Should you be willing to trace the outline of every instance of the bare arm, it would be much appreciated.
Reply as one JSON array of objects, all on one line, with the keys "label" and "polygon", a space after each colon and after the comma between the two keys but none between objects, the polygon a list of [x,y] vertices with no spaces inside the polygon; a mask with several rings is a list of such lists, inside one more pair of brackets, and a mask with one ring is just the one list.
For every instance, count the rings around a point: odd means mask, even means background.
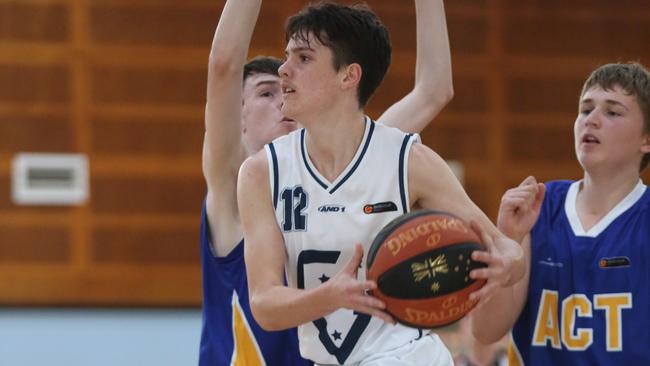
[{"label": "bare arm", "polygon": [[[526,302],[528,287],[528,283],[530,272],[530,237],[526,236],[523,240],[522,247],[526,264],[524,275],[521,280],[516,283],[512,286],[496,288],[487,300],[482,302],[472,313],[471,319],[472,331],[473,336],[481,343],[486,344],[497,342],[511,330]],[[492,240],[488,237],[482,240]]]},{"label": "bare arm", "polygon": [[439,210],[451,213],[473,223],[474,230],[481,234],[487,235],[491,240],[484,243],[488,249],[479,259],[474,256],[479,252],[473,252],[474,259],[487,263],[488,267],[480,270],[474,270],[469,274],[474,278],[483,278],[487,280],[487,285],[470,295],[472,299],[481,300],[488,297],[497,287],[511,286],[523,277],[525,270],[525,261],[522,249],[518,243],[502,234],[492,223],[489,219],[471,200],[467,195],[460,184],[444,161],[430,149],[422,144],[417,143],[412,146],[408,162],[409,195],[412,206]]},{"label": "bare arm", "polygon": [[242,233],[237,212],[236,197],[236,182],[238,169],[244,158],[240,132],[243,69],[254,27],[261,5],[261,0],[228,0],[225,5],[214,36],[209,59],[207,89],[207,101],[205,111],[205,132],[203,150],[203,172],[207,183],[208,191],[206,202],[208,220],[210,224],[214,249],[219,256],[226,256],[241,239]]},{"label": "bare arm", "polygon": [[238,199],[246,245],[244,246],[249,288],[250,306],[256,320],[265,330],[279,330],[294,327],[322,317],[340,308],[347,308],[370,314],[391,322],[391,318],[382,311],[384,304],[376,298],[365,295],[365,291],[376,288],[376,284],[371,281],[358,281],[355,276],[364,252],[358,244],[354,256],[342,271],[319,287],[305,290],[286,287],[283,278],[286,255],[282,234],[275,218],[269,186],[268,167],[263,151],[245,161],[240,171],[238,182]]},{"label": "bare arm", "polygon": [[[525,259],[525,272],[523,278],[513,286],[497,288],[472,314],[472,330],[475,337],[483,343],[491,343],[500,339],[511,329],[522,310],[526,302],[530,269],[531,245],[530,232],[539,215],[545,192],[545,185],[537,183],[533,177],[528,177],[518,186],[507,191],[502,199],[499,211],[498,226],[500,230],[510,237],[517,241],[521,241]],[[484,237],[483,241],[492,239]]]},{"label": "bare arm", "polygon": [[415,0],[416,10],[417,36],[417,52],[415,78],[415,85],[411,92],[402,99],[393,105],[378,119],[379,123],[398,128],[406,132],[421,132],[438,114],[442,109],[453,97],[452,75],[450,49],[443,0]]}]

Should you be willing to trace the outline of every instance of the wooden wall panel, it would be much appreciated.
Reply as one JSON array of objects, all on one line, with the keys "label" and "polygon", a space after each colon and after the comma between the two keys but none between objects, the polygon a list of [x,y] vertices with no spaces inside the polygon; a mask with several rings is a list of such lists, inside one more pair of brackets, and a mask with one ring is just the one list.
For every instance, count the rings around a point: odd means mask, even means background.
[{"label": "wooden wall panel", "polygon": [[40,227],[38,228],[30,226],[20,227],[13,227],[2,225],[0,227],[0,264],[33,262],[38,263],[64,263],[69,260],[70,251],[69,247],[71,239],[70,234],[66,227]]},{"label": "wooden wall panel", "polygon": [[0,83],[3,87],[0,90],[0,100],[11,102],[28,102],[32,103],[37,102],[64,103],[70,101],[69,76],[68,67],[64,65],[31,66],[15,64],[13,65],[0,65]]},{"label": "wooden wall panel", "polygon": [[510,17],[505,26],[506,32],[505,43],[507,51],[514,54],[535,55],[562,55],[583,57],[588,56],[593,57],[608,58],[612,55],[616,55],[620,58],[637,58],[645,54],[642,46],[647,40],[647,32],[639,31],[650,27],[650,19],[613,18],[599,19],[572,17],[557,18],[551,17],[541,17],[536,15],[530,17],[526,16]]},{"label": "wooden wall panel", "polygon": [[[573,132],[573,123],[568,123],[563,126],[543,126],[513,125],[508,128],[506,142],[507,150],[507,154],[510,160],[514,162],[523,161],[536,161],[540,162],[551,161],[562,161],[574,155]],[[534,174],[533,170],[530,174]]]},{"label": "wooden wall panel", "polygon": [[66,7],[62,4],[27,4],[16,2],[0,3],[0,40],[31,41],[44,41],[49,42],[64,41],[69,38],[68,15]]},{"label": "wooden wall panel", "polygon": [[166,156],[189,155],[196,156],[200,154],[202,148],[204,128],[202,121],[195,119],[137,117],[125,118],[97,118],[92,120],[92,142],[93,152],[97,154],[107,154],[146,155],[153,156],[157,155]]},{"label": "wooden wall panel", "polygon": [[63,152],[69,152],[73,150],[74,142],[74,131],[68,120],[58,117],[35,117],[16,114],[5,116],[0,115],[0,152],[13,152],[20,151],[43,152],[50,152],[54,151]]},{"label": "wooden wall panel", "polygon": [[[201,152],[208,55],[213,33],[225,0],[32,0],[26,1],[0,0],[0,123],[0,304],[61,305],[199,305],[201,286],[197,244],[200,207],[206,190],[201,173]],[[574,157],[572,131],[581,84],[594,67],[604,62],[638,60],[649,65],[650,11],[646,0],[611,1],[607,0],[446,0],[446,5],[453,60],[455,99],[422,135],[424,141],[445,158],[462,162],[467,192],[487,214],[495,218],[502,192],[533,173],[541,180],[580,177],[581,171]],[[10,199],[11,158],[20,151],[82,152],[90,158],[91,196],[86,204],[74,207],[50,206],[16,206]],[[374,118],[411,89],[414,79],[416,45],[413,1],[369,0],[370,6],[385,20],[393,43],[393,63],[384,82],[367,108]],[[282,56],[285,45],[283,26],[285,19],[306,4],[304,0],[279,0],[263,4],[250,53]]]},{"label": "wooden wall panel", "polygon": [[464,161],[468,159],[473,160],[479,160],[488,156],[488,142],[486,138],[488,126],[478,121],[468,121],[468,124],[453,124],[441,126],[434,126],[428,130],[427,139],[426,143],[445,159],[457,160]]},{"label": "wooden wall panel", "polygon": [[[129,229],[95,229],[92,236],[93,246],[93,261],[102,264],[110,264],[149,265],[153,264],[186,265],[196,264],[199,260],[198,250],[192,250],[198,248],[198,231],[190,228],[182,229],[157,228],[153,229],[139,228]],[[196,246],[191,245],[196,242]]]},{"label": "wooden wall panel", "polygon": [[99,104],[114,104],[118,103],[137,104],[165,104],[169,103],[205,105],[205,88],[207,71],[203,68],[194,70],[182,70],[171,68],[119,68],[97,67],[92,70],[91,79],[93,101]]},{"label": "wooden wall panel", "polygon": [[506,85],[508,104],[508,111],[513,113],[543,115],[566,113],[570,114],[577,113],[578,107],[578,101],[584,80],[583,78],[573,77],[569,78],[560,76],[554,77],[538,77],[534,75],[526,77],[515,77],[509,80]]},{"label": "wooden wall panel", "polygon": [[205,190],[202,178],[198,177],[189,177],[177,179],[165,177],[94,177],[91,182],[93,198],[92,205],[92,210],[97,213],[126,214],[171,214],[175,213],[184,214],[200,212],[201,205]]},{"label": "wooden wall panel", "polygon": [[179,3],[177,6],[163,7],[153,5],[143,6],[136,4],[125,6],[118,6],[109,4],[93,5],[90,10],[90,37],[93,42],[99,44],[147,45],[166,46],[209,47],[218,19],[218,15],[221,10],[214,7],[208,11],[202,8],[187,8]]},{"label": "wooden wall panel", "polygon": [[[464,77],[460,76],[454,78],[454,88],[455,96],[444,111],[445,113],[449,112],[462,114],[473,113],[485,113],[488,109],[488,95],[487,80],[477,77]],[[472,124],[481,123],[478,121],[467,121]]]}]

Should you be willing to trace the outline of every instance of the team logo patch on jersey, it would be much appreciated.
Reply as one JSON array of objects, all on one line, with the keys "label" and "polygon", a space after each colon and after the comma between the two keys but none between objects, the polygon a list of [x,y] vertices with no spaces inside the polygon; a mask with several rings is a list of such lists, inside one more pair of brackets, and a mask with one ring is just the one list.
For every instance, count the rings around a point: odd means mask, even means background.
[{"label": "team logo patch on jersey", "polygon": [[599,267],[602,268],[611,268],[624,267],[628,267],[632,264],[631,263],[629,258],[625,256],[624,256],[619,257],[605,258],[600,259],[599,263]]},{"label": "team logo patch on jersey", "polygon": [[365,214],[369,214],[387,212],[396,211],[398,210],[397,206],[394,202],[388,201],[386,202],[382,202],[373,204],[369,204],[365,205],[363,209]]},{"label": "team logo patch on jersey", "polygon": [[334,204],[329,204],[327,205],[323,205],[318,208],[318,211],[323,213],[327,213],[332,212],[332,213],[345,212],[345,206]]}]

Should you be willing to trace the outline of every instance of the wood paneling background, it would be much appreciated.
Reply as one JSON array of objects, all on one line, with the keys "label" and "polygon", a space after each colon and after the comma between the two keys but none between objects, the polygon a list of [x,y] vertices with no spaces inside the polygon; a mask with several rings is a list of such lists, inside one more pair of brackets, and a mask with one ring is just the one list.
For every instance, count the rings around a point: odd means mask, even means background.
[{"label": "wood paneling background", "polygon": [[[198,250],[199,211],[205,188],[200,167],[207,58],[212,37],[224,0],[193,0],[0,0],[0,305],[200,305],[200,274]],[[495,216],[501,193],[531,173],[543,180],[581,176],[573,154],[572,129],[581,84],[593,67],[606,62],[636,60],[650,65],[650,9],[646,0],[497,0],[448,0],[446,4],[453,58],[455,99],[423,134],[424,141],[444,157],[461,161],[465,167],[466,187],[471,197],[489,214]],[[84,152],[90,157],[91,197],[86,205],[75,207],[18,207],[10,201],[10,170],[13,155],[22,152]],[[374,118],[412,88],[415,57],[414,6],[411,0],[368,0],[390,29],[395,59],[385,81],[367,110]],[[283,21],[305,3],[300,0],[275,0],[264,3],[251,54],[283,55]]]}]

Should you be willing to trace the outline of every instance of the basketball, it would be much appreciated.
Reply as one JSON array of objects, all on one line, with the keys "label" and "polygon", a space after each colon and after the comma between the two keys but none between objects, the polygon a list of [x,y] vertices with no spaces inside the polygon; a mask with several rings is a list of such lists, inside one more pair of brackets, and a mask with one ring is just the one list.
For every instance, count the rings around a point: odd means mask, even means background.
[{"label": "basketball", "polygon": [[427,329],[445,326],[459,320],[475,306],[476,302],[469,300],[469,294],[479,289],[485,284],[485,280],[474,280],[469,277],[470,271],[476,268],[485,267],[484,263],[471,260],[471,253],[476,250],[486,250],[475,232],[461,219],[448,213],[429,210],[420,210],[403,215],[392,221],[379,232],[368,251],[367,266],[367,278],[377,282],[377,287],[371,294],[386,303],[386,311],[401,323],[411,327]]}]

